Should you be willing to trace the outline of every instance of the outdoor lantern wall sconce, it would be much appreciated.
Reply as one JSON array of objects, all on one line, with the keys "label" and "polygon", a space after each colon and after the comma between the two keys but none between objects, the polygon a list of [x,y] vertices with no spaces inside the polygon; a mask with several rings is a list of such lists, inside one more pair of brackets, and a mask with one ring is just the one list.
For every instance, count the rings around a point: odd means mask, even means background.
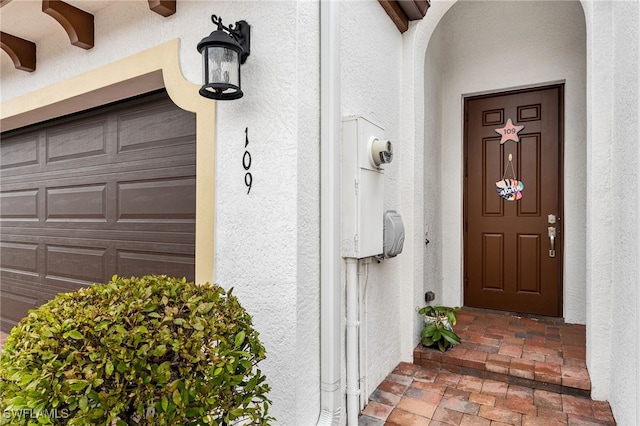
[{"label": "outdoor lantern wall sconce", "polygon": [[242,98],[240,67],[246,60],[250,53],[250,26],[244,19],[226,28],[222,23],[222,19],[212,14],[211,20],[218,28],[198,43],[197,50],[202,54],[203,62],[203,79],[204,83],[198,92],[205,97],[218,100],[229,100]]}]

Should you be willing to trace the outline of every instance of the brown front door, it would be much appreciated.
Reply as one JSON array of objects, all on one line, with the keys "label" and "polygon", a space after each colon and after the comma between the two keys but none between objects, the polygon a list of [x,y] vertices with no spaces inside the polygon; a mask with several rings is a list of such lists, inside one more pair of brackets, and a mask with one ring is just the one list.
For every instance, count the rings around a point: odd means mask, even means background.
[{"label": "brown front door", "polygon": [[[530,90],[475,97],[465,99],[465,305],[470,306],[509,311],[555,316],[561,316],[561,267],[562,263],[561,236],[561,188],[562,109],[563,85]],[[513,184],[509,188],[517,188],[517,183],[507,179],[514,179],[524,184],[520,199],[506,200],[498,194],[496,183],[504,179]],[[502,193],[506,198],[519,198],[508,189]],[[505,137],[495,131],[507,127]],[[553,253],[550,233],[555,233]],[[510,118],[514,127],[508,126]]]}]

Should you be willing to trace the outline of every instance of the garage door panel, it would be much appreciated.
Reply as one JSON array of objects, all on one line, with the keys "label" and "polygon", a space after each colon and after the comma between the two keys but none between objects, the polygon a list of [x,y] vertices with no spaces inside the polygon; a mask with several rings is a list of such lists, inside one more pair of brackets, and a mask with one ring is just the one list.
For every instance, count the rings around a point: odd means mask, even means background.
[{"label": "garage door panel", "polygon": [[194,259],[192,255],[164,253],[162,252],[148,252],[138,251],[118,250],[117,255],[117,274],[121,276],[142,276],[150,274],[162,274],[181,278],[185,277],[190,280],[193,280],[193,271],[195,267]]},{"label": "garage door panel", "polygon": [[[30,309],[53,298],[56,294],[107,281],[116,273],[123,275],[164,274],[195,279],[195,115],[178,109],[164,93],[48,123],[30,129],[13,131],[2,135],[0,142],[0,226],[0,274],[2,307],[2,330],[6,331]],[[3,309],[8,305],[13,307],[9,312]]]},{"label": "garage door panel", "polygon": [[38,146],[39,138],[38,133],[30,133],[8,143],[3,143],[0,158],[0,170],[3,170],[5,173],[17,168],[22,169],[26,167],[33,169],[39,166]]},{"label": "garage door panel", "polygon": [[195,223],[195,178],[190,176],[185,178],[159,179],[131,182],[118,182],[118,210],[117,219],[119,223],[129,221],[178,222]]},{"label": "garage door panel", "polygon": [[11,220],[18,221],[33,221],[37,222],[39,220],[38,213],[38,200],[39,188],[30,188],[22,190],[6,191],[0,193],[0,221],[6,222]]},{"label": "garage door panel", "polygon": [[153,168],[148,168],[144,169],[138,168],[133,168],[126,170],[119,171],[116,183],[141,182],[152,180],[173,179],[195,179],[195,165],[184,165],[178,164],[173,166],[169,171],[167,166],[160,166]]},{"label": "garage door panel", "polygon": [[45,250],[45,275],[47,279],[63,279],[79,280],[89,283],[101,282],[105,276],[106,248],[100,247],[88,247],[68,246],[46,245]]},{"label": "garage door panel", "polygon": [[[164,231],[158,230],[158,225],[153,223],[149,224],[141,223],[128,223],[126,229],[104,229],[104,224],[94,223],[76,222],[71,229],[66,223],[49,223],[42,227],[16,228],[2,225],[2,241],[21,242],[31,242],[56,245],[80,245],[95,246],[95,241],[101,241],[105,244],[131,244],[136,246],[140,244],[147,245],[162,245],[191,246],[193,252],[194,234],[195,226],[192,224],[176,225],[175,229],[181,227],[185,230],[171,229]],[[170,224],[164,224],[166,228],[175,228]]]},{"label": "garage door panel", "polygon": [[131,151],[152,151],[158,154],[158,149],[167,147],[174,148],[179,145],[192,145],[191,142],[195,125],[195,116],[185,111],[179,110],[168,101],[160,105],[148,107],[133,112],[117,114],[118,136],[118,152],[127,154]]},{"label": "garage door panel", "polygon": [[53,299],[57,294],[75,291],[81,288],[85,288],[96,283],[105,283],[109,280],[105,277],[95,280],[84,280],[66,277],[48,276],[41,280],[40,288],[41,296],[40,304]]},{"label": "garage door panel", "polygon": [[[176,221],[164,220],[148,221],[131,219],[120,221],[115,224],[95,221],[48,221],[46,225],[47,235],[61,237],[69,236],[71,230],[74,236],[92,239],[117,240],[128,240],[139,237],[139,241],[173,241],[180,243],[192,240],[196,225],[187,220],[183,223]],[[26,234],[35,235],[36,230],[29,230]]]},{"label": "garage door panel", "polygon": [[[63,161],[77,160],[99,156],[105,157],[107,153],[107,136],[108,132],[106,119],[102,119],[65,126],[49,131],[45,131],[46,157],[47,164]],[[107,162],[104,158],[101,162]]]},{"label": "garage door panel", "polygon": [[69,187],[47,188],[46,193],[46,211],[45,216],[47,221],[66,221],[70,222],[79,221],[90,221],[107,222],[107,212],[106,183],[100,183],[98,184],[91,184]]},{"label": "garage door panel", "polygon": [[[192,145],[194,141],[192,140],[189,144],[185,139],[184,143],[177,143],[173,141],[164,146],[133,150],[117,153],[113,161],[121,167],[123,171],[132,171],[143,170],[152,168],[157,169],[162,169],[168,166],[173,167],[179,164],[187,165],[193,163],[189,160],[195,156],[195,146]],[[149,161],[154,160],[158,162],[154,164]]]},{"label": "garage door panel", "polygon": [[[74,167],[72,161],[66,165],[56,164],[57,168],[47,167],[40,169],[32,169],[25,172],[10,174],[13,170],[2,172],[2,187],[5,191],[36,187],[45,182],[48,187],[73,186],[79,183],[102,182],[113,179],[114,175],[125,180],[145,179],[151,174],[161,176],[195,176],[195,150],[169,150],[166,157],[160,158],[141,155],[137,158],[115,163],[104,163]],[[4,153],[0,149],[0,154]]]},{"label": "garage door panel", "polygon": [[38,296],[31,296],[25,293],[24,289],[20,288],[15,291],[12,289],[5,289],[5,285],[3,282],[2,295],[0,302],[0,310],[2,313],[2,321],[1,326],[3,330],[8,330],[19,322],[21,318],[25,316],[29,309],[33,309],[40,305],[42,302]]},{"label": "garage door panel", "polygon": [[0,270],[4,272],[11,272],[15,274],[37,276],[38,274],[38,249],[39,245],[36,243],[16,242],[2,241],[0,244]]}]

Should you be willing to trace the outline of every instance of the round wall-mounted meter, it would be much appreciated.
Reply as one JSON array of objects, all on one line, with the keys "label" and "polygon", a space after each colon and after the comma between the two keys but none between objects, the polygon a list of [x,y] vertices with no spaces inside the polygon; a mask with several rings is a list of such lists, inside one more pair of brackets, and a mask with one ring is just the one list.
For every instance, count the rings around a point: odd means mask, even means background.
[{"label": "round wall-mounted meter", "polygon": [[383,164],[387,164],[392,162],[393,156],[393,144],[388,140],[384,140],[376,138],[372,138],[370,146],[371,146],[371,158],[372,162],[375,167],[379,167]]}]

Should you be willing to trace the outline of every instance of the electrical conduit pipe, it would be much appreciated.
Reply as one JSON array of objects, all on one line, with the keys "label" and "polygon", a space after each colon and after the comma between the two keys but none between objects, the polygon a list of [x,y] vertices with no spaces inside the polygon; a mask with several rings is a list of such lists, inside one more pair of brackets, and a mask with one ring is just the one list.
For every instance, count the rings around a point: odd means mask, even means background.
[{"label": "electrical conduit pipe", "polygon": [[358,259],[354,258],[346,258],[346,320],[346,358],[347,412],[347,426],[358,426],[359,402],[359,389],[358,385],[359,377],[358,360],[359,362],[358,343],[358,330],[359,326],[358,319]]}]

